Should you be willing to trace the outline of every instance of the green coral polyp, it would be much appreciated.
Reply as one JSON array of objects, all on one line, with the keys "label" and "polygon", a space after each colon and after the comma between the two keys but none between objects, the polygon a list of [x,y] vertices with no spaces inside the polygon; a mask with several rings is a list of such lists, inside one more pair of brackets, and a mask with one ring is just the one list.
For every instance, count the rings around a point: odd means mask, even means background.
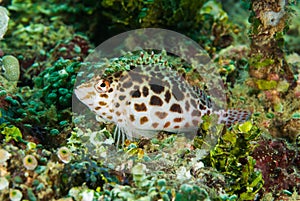
[{"label": "green coral polyp", "polygon": [[42,88],[42,99],[48,106],[55,105],[58,107],[63,109],[69,107],[71,102],[72,96],[73,87],[75,80],[76,76],[76,72],[80,66],[80,62],[74,62],[70,60],[58,59],[52,67],[48,68],[39,75],[35,80],[35,86],[38,88]]}]

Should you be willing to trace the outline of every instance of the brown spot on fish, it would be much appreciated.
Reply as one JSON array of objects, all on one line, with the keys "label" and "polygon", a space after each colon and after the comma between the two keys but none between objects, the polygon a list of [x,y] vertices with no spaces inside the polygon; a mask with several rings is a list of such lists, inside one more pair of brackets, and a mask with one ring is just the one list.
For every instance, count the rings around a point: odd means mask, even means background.
[{"label": "brown spot on fish", "polygon": [[188,122],[183,126],[186,128],[190,127],[190,124]]},{"label": "brown spot on fish", "polygon": [[132,113],[129,117],[132,122],[135,121],[135,118],[133,114]]},{"label": "brown spot on fish", "polygon": [[169,121],[165,123],[163,127],[164,128],[168,128],[171,124]]},{"label": "brown spot on fish", "polygon": [[121,114],[120,110],[119,112],[118,110],[116,113],[117,116],[120,116]]},{"label": "brown spot on fish", "polygon": [[192,120],[192,122],[194,126],[198,126],[199,122],[198,120]]},{"label": "brown spot on fish", "polygon": [[175,103],[176,104],[174,104],[170,107],[170,111],[180,113],[182,113],[182,109],[180,105]]},{"label": "brown spot on fish", "polygon": [[99,101],[98,104],[101,106],[106,106],[107,104],[107,103],[103,101]]},{"label": "brown spot on fish", "polygon": [[169,90],[168,89],[165,93],[165,99],[164,99],[168,104],[171,98],[171,94]]},{"label": "brown spot on fish", "polygon": [[173,122],[174,120],[174,122],[178,122],[178,123],[184,120],[182,119],[184,118],[179,117],[181,118],[174,118]]},{"label": "brown spot on fish", "polygon": [[94,93],[96,92],[88,92],[86,96],[85,96],[81,99],[79,100],[89,99],[97,94]]},{"label": "brown spot on fish", "polygon": [[98,110],[102,108],[98,106],[94,108],[96,109],[94,110]]},{"label": "brown spot on fish", "polygon": [[[113,74],[113,75],[115,78],[119,78],[122,74],[123,72],[122,71],[118,71]],[[111,76],[107,79],[111,79],[110,80],[114,77]]]},{"label": "brown spot on fish", "polygon": [[108,95],[104,93],[101,93],[99,96],[102,98],[108,98]]},{"label": "brown spot on fish", "polygon": [[201,112],[197,110],[193,110],[192,114],[190,115],[195,116],[201,117],[199,116],[201,116]]},{"label": "brown spot on fish", "polygon": [[142,104],[135,103],[134,106],[135,110],[139,112],[142,112],[147,111],[147,107],[146,107],[145,103],[140,103]]},{"label": "brown spot on fish", "polygon": [[150,105],[154,105],[161,106],[163,105],[163,102],[160,97],[153,95],[152,97],[151,95],[150,101]]},{"label": "brown spot on fish", "polygon": [[120,95],[119,97],[119,101],[120,99],[121,101],[125,99],[127,97],[124,95]]},{"label": "brown spot on fish", "polygon": [[145,116],[144,116],[140,118],[140,124],[142,125],[147,122],[149,121],[147,117]]},{"label": "brown spot on fish", "polygon": [[142,90],[143,96],[146,97],[148,96],[149,92],[149,91],[148,87],[144,86]]},{"label": "brown spot on fish", "polygon": [[175,128],[173,129],[177,129],[181,127],[177,125],[173,127]]},{"label": "brown spot on fish", "polygon": [[168,113],[166,112],[161,112],[157,111],[156,113],[155,111],[155,114],[158,118],[163,119],[167,117],[168,115]]},{"label": "brown spot on fish", "polygon": [[150,84],[150,89],[155,93],[159,94],[163,92],[164,90],[164,86],[159,85],[155,84]]},{"label": "brown spot on fish", "polygon": [[185,107],[186,111],[189,111],[190,107],[190,105],[189,101],[186,101],[185,103]]},{"label": "brown spot on fish", "polygon": [[132,98],[140,98],[141,96],[141,94],[139,90],[135,90],[137,91],[133,91],[132,96],[131,94]]},{"label": "brown spot on fish", "polygon": [[155,128],[157,128],[159,124],[160,123],[154,122],[156,123],[152,123],[152,127]]},{"label": "brown spot on fish", "polygon": [[199,104],[199,109],[202,110],[206,110],[206,106],[202,104]]}]

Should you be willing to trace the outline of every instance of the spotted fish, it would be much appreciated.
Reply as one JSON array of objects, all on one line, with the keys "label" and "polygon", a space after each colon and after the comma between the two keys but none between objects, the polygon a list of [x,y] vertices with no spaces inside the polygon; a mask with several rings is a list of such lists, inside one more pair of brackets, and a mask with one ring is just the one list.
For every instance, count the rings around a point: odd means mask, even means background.
[{"label": "spotted fish", "polygon": [[199,126],[203,121],[201,117],[205,115],[209,115],[213,113],[218,115],[218,123],[223,123],[227,125],[237,122],[241,122],[247,119],[251,114],[250,112],[241,110],[213,110],[211,101],[205,93],[197,87],[192,86],[176,71],[172,67],[163,57],[162,53],[158,54],[142,52],[137,59],[131,59],[129,63],[129,70],[119,71],[107,76],[95,76],[90,80],[81,84],[75,88],[75,94],[79,100],[87,106],[91,110],[96,113],[97,119],[100,121],[112,122],[116,124],[114,135],[124,139],[124,133],[129,138],[151,137],[159,131],[164,131],[176,133],[183,132],[197,132]]}]

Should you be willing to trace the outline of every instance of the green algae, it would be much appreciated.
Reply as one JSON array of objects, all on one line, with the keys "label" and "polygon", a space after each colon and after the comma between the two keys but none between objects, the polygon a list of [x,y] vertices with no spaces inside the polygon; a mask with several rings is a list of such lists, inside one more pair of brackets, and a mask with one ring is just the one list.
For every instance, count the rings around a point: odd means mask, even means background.
[{"label": "green algae", "polygon": [[257,69],[258,69],[270,66],[271,65],[275,63],[274,59],[268,58],[263,58],[263,55],[259,54],[256,55],[252,57],[250,57],[249,62],[250,65]]},{"label": "green algae", "polygon": [[278,83],[276,81],[272,80],[268,81],[269,80],[257,80],[256,82],[258,89],[263,90],[269,90],[274,89],[276,88]]},{"label": "green algae", "polygon": [[260,136],[261,132],[258,128],[248,121],[240,125],[237,125],[230,131],[227,130],[225,134],[220,138],[218,143],[215,147],[210,153],[210,161],[212,166],[225,175],[227,183],[225,187],[226,192],[230,194],[235,194],[242,200],[253,200],[257,194],[263,186],[264,180],[263,182],[262,174],[254,169],[255,164],[255,160],[250,155],[254,148],[252,141],[256,140]]},{"label": "green algae", "polygon": [[7,124],[4,123],[0,125],[1,134],[5,135],[5,141],[7,142],[11,142],[9,141],[13,140],[17,142],[21,141],[22,139],[22,134],[19,128],[18,128],[14,126],[12,126],[8,127]]}]

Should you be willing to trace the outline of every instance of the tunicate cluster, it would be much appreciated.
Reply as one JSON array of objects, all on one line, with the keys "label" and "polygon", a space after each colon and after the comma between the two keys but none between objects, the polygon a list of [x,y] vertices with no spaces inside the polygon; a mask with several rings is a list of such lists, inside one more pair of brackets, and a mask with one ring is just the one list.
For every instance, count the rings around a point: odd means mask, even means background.
[{"label": "tunicate cluster", "polygon": [[32,155],[26,155],[23,159],[23,164],[27,170],[33,170],[37,167],[38,163],[36,158]]},{"label": "tunicate cluster", "polygon": [[57,152],[57,154],[60,160],[65,163],[69,163],[70,162],[72,158],[72,154],[70,150],[66,147],[61,147]]},{"label": "tunicate cluster", "polygon": [[22,199],[23,195],[21,191],[17,189],[10,189],[9,197],[11,201],[20,201]]},{"label": "tunicate cluster", "polygon": [[19,62],[17,58],[11,55],[7,55],[3,57],[2,60],[0,68],[0,75],[2,75],[9,81],[17,81],[19,80],[20,72],[20,67]]}]

